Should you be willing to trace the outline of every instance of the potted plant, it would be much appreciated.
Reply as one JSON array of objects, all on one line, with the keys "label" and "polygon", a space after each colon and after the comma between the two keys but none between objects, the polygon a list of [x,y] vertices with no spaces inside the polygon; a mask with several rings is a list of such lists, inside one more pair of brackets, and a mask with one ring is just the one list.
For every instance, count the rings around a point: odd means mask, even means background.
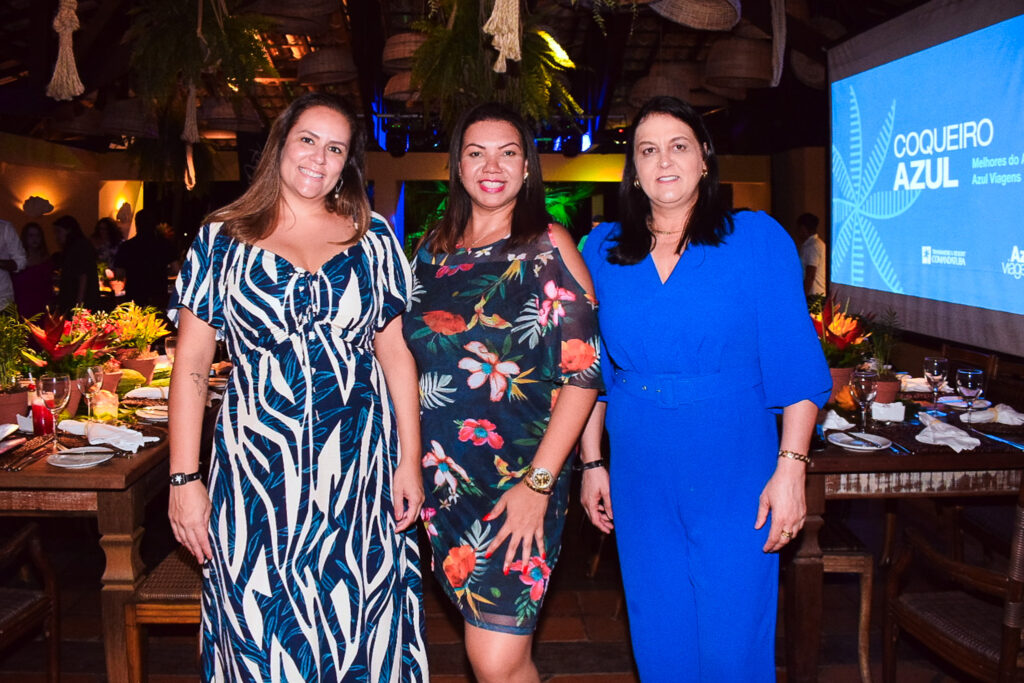
[{"label": "potted plant", "polygon": [[891,403],[895,401],[900,388],[900,381],[893,372],[891,363],[892,355],[899,336],[898,317],[894,309],[888,308],[883,315],[871,324],[871,343],[878,374],[875,402],[880,403]]},{"label": "potted plant", "polygon": [[0,312],[0,423],[14,423],[16,415],[24,414],[29,403],[28,388],[19,386],[18,379],[25,361],[22,353],[28,337],[28,329],[17,313],[13,303]]},{"label": "potted plant", "polygon": [[861,363],[870,347],[868,340],[870,333],[867,328],[867,318],[858,314],[849,313],[848,303],[842,306],[832,297],[827,298],[818,296],[809,298],[809,311],[832,375],[833,385],[829,401],[835,401],[838,391],[848,384],[854,368]]},{"label": "potted plant", "polygon": [[[74,309],[71,318],[48,312],[37,321],[28,319],[24,322],[29,334],[30,347],[22,349],[22,355],[33,365],[45,373],[56,374],[67,374],[73,379],[80,368],[103,363],[110,353],[113,339],[112,330],[104,314],[94,314],[86,309]],[[72,415],[76,413],[81,395],[73,381],[71,396],[67,408],[68,413]]]},{"label": "potted plant", "polygon": [[116,338],[116,343],[120,348],[116,355],[122,367],[134,370],[142,374],[148,384],[152,379],[158,356],[150,347],[153,342],[170,333],[155,307],[141,307],[133,302],[126,302],[116,307],[109,316]]}]

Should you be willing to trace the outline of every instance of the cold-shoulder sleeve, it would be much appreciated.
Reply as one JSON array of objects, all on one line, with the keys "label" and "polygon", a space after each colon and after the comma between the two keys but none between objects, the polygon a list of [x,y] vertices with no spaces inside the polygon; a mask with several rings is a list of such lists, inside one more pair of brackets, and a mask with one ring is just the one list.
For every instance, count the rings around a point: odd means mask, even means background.
[{"label": "cold-shoulder sleeve", "polygon": [[380,304],[377,326],[380,330],[393,318],[404,313],[407,307],[412,288],[412,275],[408,261],[396,236],[384,218],[375,213],[372,219],[369,237],[373,238],[374,249],[377,254],[377,285]]},{"label": "cold-shoulder sleeve", "polygon": [[827,400],[831,386],[831,377],[809,315],[802,284],[802,271],[794,243],[782,227],[764,212],[738,214],[736,219],[753,223],[744,232],[751,235],[754,248],[751,258],[756,267],[750,270],[755,279],[752,290],[756,305],[758,352],[766,404],[769,408],[778,409],[807,399],[822,407]]},{"label": "cold-shoulder sleeve", "polygon": [[558,352],[560,375],[560,383],[591,389],[603,389],[601,367],[601,346],[597,316],[598,301],[580,285],[558,255],[557,260],[558,265],[555,278],[543,282],[540,311],[542,317],[548,316],[558,327],[556,338],[560,346]]},{"label": "cold-shoulder sleeve", "polygon": [[167,313],[172,321],[177,325],[178,309],[187,308],[197,317],[218,330],[224,327],[222,284],[220,280],[220,274],[224,265],[224,239],[218,240],[222,223],[212,223],[201,227],[186,255],[176,282],[175,293]]}]

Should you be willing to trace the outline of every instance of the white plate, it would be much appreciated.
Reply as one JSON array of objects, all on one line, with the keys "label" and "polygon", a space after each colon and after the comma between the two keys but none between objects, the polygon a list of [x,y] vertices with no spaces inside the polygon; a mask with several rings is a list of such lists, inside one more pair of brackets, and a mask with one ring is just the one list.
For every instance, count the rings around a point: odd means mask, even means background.
[{"label": "white plate", "polygon": [[58,467],[75,469],[92,467],[112,459],[115,454],[112,450],[99,446],[89,446],[85,447],[68,449],[47,457],[47,462],[52,465]]},{"label": "white plate", "polygon": [[[873,451],[886,449],[890,447],[892,442],[885,438],[878,435],[871,435],[858,432],[833,432],[828,435],[827,440],[836,445],[849,450],[860,451]],[[874,446],[866,446],[855,442],[854,437],[863,439],[878,444]]]},{"label": "white plate", "polygon": [[[954,409],[963,410],[967,410],[967,403],[963,400],[956,396],[939,397],[938,403]],[[979,398],[974,401],[973,406],[974,410],[982,410],[986,409],[992,405],[991,401]]]},{"label": "white plate", "polygon": [[166,407],[158,406],[147,406],[137,409],[135,412],[136,417],[153,422],[166,422],[168,419],[168,411]]}]

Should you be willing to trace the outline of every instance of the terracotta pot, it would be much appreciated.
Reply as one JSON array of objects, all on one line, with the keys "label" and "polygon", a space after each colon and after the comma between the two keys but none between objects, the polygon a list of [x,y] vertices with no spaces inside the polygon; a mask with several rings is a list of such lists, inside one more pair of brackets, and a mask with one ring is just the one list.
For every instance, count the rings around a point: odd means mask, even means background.
[{"label": "terracotta pot", "polygon": [[901,385],[900,381],[896,379],[886,379],[876,381],[876,394],[874,402],[879,403],[892,403],[896,402],[896,398]]},{"label": "terracotta pot", "polygon": [[838,393],[844,385],[849,384],[854,368],[830,368],[830,372],[832,377],[832,389],[829,398],[829,402],[835,402]]},{"label": "terracotta pot", "polygon": [[152,380],[158,358],[154,357],[149,359],[129,359],[121,361],[122,368],[135,370],[145,377],[145,384],[149,384]]},{"label": "terracotta pot", "polygon": [[17,390],[9,393],[0,394],[0,423],[10,423],[12,424],[16,422],[15,415],[25,415],[30,404],[29,400],[33,392],[26,390]]},{"label": "terracotta pot", "polygon": [[104,376],[101,389],[117,393],[117,387],[121,379],[123,373],[120,370],[115,372],[104,372]]}]

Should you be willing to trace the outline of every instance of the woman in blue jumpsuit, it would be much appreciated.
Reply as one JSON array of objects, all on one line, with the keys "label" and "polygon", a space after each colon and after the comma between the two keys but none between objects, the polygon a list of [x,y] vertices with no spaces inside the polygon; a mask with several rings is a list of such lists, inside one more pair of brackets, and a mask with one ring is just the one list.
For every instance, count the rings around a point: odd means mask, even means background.
[{"label": "woman in blue jumpsuit", "polygon": [[[582,496],[587,515],[601,530],[616,529],[634,653],[644,683],[660,681],[775,681],[774,646],[779,551],[800,531],[805,517],[804,483],[806,456],[817,410],[826,400],[831,380],[805,305],[795,244],[773,219],[761,212],[727,213],[719,204],[717,159],[700,117],[688,104],[665,96],[648,102],[637,115],[628,146],[619,202],[622,222],[595,227],[583,253],[594,280],[605,352],[607,401],[595,410],[584,437],[581,457],[586,464],[600,460],[600,433],[606,417],[611,451],[611,473],[599,466],[585,468]],[[782,409],[781,440],[775,418]]]}]

